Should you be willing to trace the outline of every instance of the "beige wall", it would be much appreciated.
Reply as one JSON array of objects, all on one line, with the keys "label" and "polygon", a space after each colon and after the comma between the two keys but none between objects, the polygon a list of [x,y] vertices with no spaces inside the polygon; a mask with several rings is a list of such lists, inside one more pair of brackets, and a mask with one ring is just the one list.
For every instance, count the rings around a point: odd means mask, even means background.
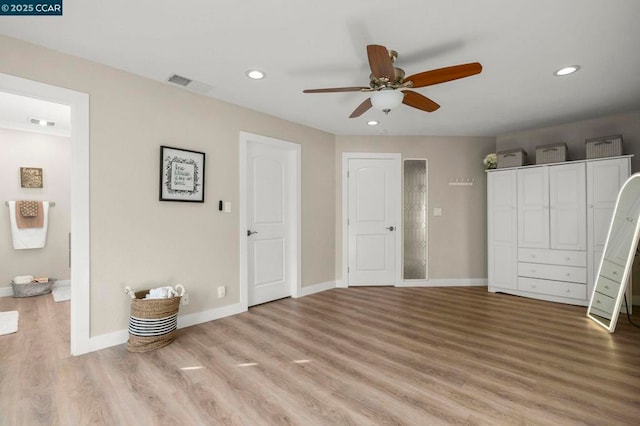
[{"label": "beige wall", "polygon": [[[68,279],[70,271],[68,265],[68,235],[70,227],[70,138],[15,130],[0,129],[0,283],[0,287],[8,286],[10,281],[17,275],[32,275]],[[5,204],[6,200],[32,200],[55,201],[56,205],[49,210],[49,220],[46,247],[38,249],[14,250],[12,244],[11,229],[9,221],[9,211]],[[43,169],[43,188],[21,188],[19,167],[38,167]]]},{"label": "beige wall", "polygon": [[[162,284],[183,283],[190,294],[190,305],[181,307],[181,313],[194,313],[239,302],[239,223],[238,206],[239,178],[238,173],[239,131],[245,131],[299,143],[302,147],[302,286],[334,280],[335,179],[333,135],[189,92],[172,86],[6,37],[0,37],[0,72],[88,93],[90,97],[91,309],[91,336],[124,329],[127,325],[129,304],[122,287],[145,288]],[[158,202],[159,148],[161,144],[206,152],[205,204]],[[232,201],[233,213],[225,214],[217,210],[217,200]],[[220,285],[228,285],[227,297],[217,300],[215,288]]]},{"label": "beige wall", "polygon": [[[542,128],[510,133],[498,136],[496,146],[498,151],[516,148],[522,148],[527,152],[530,165],[535,163],[535,147],[541,145],[560,142],[567,142],[569,160],[585,159],[586,155],[585,139],[616,134],[623,134],[623,154],[633,154],[632,163],[632,173],[640,172],[640,111],[626,113],[580,121]],[[633,294],[640,295],[640,265],[636,259],[636,267],[634,267]]]},{"label": "beige wall", "polygon": [[[399,153],[405,158],[428,158],[428,203],[429,207],[428,222],[429,231],[428,243],[429,247],[428,264],[430,279],[487,278],[486,233],[486,175],[482,161],[485,155],[495,150],[495,137],[450,137],[428,136],[395,137],[389,136],[336,136],[335,171],[336,175],[336,278],[342,279],[342,235],[341,222],[342,208],[341,204],[342,190],[342,152],[376,152]],[[476,180],[473,186],[449,186],[449,181],[456,178],[471,178]],[[442,216],[434,218],[432,210],[436,207],[442,208]]]},{"label": "beige wall", "polygon": [[541,145],[564,142],[568,144],[568,160],[586,159],[585,139],[616,134],[623,134],[623,154],[634,154],[632,161],[632,169],[634,173],[640,171],[640,111],[626,113],[580,121],[542,128],[509,133],[497,136],[496,149],[499,151],[517,148],[522,148],[527,152],[529,164],[535,164],[535,147]]}]

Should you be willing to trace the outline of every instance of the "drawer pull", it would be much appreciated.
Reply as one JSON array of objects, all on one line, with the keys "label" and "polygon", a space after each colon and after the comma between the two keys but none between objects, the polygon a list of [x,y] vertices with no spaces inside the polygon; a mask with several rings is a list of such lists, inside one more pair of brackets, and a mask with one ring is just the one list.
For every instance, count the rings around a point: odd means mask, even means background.
[{"label": "drawer pull", "polygon": [[570,293],[572,291],[570,289],[566,289],[566,293]]},{"label": "drawer pull", "polygon": [[617,275],[617,271],[613,271],[613,273],[612,271],[613,275]]},{"label": "drawer pull", "polygon": [[599,304],[601,303],[600,300],[596,300],[596,303]]},{"label": "drawer pull", "polygon": [[570,273],[566,273],[566,276],[569,277],[572,275]]},{"label": "drawer pull", "polygon": [[570,257],[566,257],[565,259],[566,261],[570,261],[572,259]]}]

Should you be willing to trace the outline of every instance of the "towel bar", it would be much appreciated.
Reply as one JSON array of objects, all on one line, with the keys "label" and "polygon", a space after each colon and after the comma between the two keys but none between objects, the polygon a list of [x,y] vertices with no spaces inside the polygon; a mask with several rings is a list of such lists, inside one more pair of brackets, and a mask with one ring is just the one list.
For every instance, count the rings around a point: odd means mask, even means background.
[{"label": "towel bar", "polygon": [[[55,206],[55,202],[49,202],[49,206],[51,207]],[[9,204],[9,202],[7,201],[5,201],[5,205],[8,206]]]}]

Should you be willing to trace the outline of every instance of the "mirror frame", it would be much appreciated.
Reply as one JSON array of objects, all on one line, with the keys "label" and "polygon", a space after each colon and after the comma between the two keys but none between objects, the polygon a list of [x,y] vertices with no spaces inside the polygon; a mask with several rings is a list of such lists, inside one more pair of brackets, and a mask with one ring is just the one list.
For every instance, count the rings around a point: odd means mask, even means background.
[{"label": "mirror frame", "polygon": [[609,333],[613,333],[615,329],[620,312],[622,302],[628,283],[629,278],[639,239],[640,225],[640,212],[638,212],[638,216],[634,218],[635,222],[635,227],[633,239],[627,255],[627,259],[620,285],[612,313],[611,321],[608,325],[601,321],[595,316],[591,314],[591,310],[595,295],[598,282],[603,265],[605,256],[611,243],[611,235],[617,211],[620,204],[620,200],[626,187],[635,179],[640,179],[640,173],[635,173],[628,178],[622,186],[618,194],[608,232],[607,237],[595,279],[591,296],[587,312],[587,316],[596,323],[609,331]]}]

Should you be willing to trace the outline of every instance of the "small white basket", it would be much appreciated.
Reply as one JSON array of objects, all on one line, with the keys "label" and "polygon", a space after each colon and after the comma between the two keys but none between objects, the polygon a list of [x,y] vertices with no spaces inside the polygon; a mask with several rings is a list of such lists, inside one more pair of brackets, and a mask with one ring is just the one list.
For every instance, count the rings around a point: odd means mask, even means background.
[{"label": "small white basket", "polygon": [[566,143],[555,143],[536,147],[536,164],[545,164],[550,163],[563,162],[567,160],[568,150]]},{"label": "small white basket", "polygon": [[525,151],[519,148],[518,149],[496,152],[497,160],[497,168],[501,168],[516,167],[522,166],[526,164],[527,155]]},{"label": "small white basket", "polygon": [[623,142],[622,135],[612,135],[603,137],[593,138],[585,140],[586,152],[586,158],[589,159],[606,157],[621,156],[622,154],[622,146]]}]

